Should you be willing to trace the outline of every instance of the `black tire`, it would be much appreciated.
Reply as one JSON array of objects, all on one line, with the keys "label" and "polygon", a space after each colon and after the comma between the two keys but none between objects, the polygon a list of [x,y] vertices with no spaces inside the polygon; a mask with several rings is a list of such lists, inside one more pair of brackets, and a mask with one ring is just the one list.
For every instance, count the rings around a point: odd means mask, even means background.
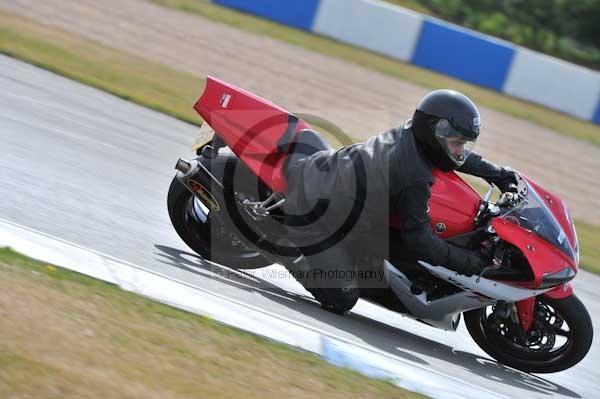
[{"label": "black tire", "polygon": [[[213,232],[227,229],[221,226],[215,226],[219,219],[209,217],[207,221],[203,222],[194,214],[193,205],[194,197],[186,187],[174,177],[169,188],[167,203],[169,215],[173,226],[180,237],[193,251],[207,260],[238,270],[261,268],[272,264],[257,252],[248,249],[239,243],[234,246],[235,238],[226,234],[220,235]],[[210,187],[209,182],[198,181],[206,187]]]},{"label": "black tire", "polygon": [[[584,358],[591,346],[593,335],[593,326],[588,312],[579,299],[574,295],[561,299],[553,299],[542,296],[536,298],[536,318],[534,322],[534,329],[539,333],[537,337],[545,335],[547,340],[538,342],[549,347],[544,348],[533,345],[532,341],[525,343],[520,339],[510,334],[501,335],[497,321],[493,329],[490,315],[487,315],[486,308],[472,310],[464,314],[467,328],[471,336],[481,349],[498,361],[506,365],[525,372],[534,373],[552,373],[562,371],[575,365]],[[550,348],[550,343],[557,345],[556,337],[566,340],[561,347]],[[563,329],[568,326],[568,331]]]}]

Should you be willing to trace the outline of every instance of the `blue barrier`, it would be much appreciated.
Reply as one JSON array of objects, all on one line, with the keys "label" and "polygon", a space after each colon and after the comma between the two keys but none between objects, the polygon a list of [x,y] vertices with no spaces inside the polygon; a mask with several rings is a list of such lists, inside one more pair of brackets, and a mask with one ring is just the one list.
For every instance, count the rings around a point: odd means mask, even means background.
[{"label": "blue barrier", "polygon": [[278,22],[282,24],[310,31],[311,30],[320,0],[254,0],[250,1],[246,0],[213,0],[214,3],[224,6],[233,8],[265,18]]},{"label": "blue barrier", "polygon": [[596,124],[600,124],[600,96],[598,102],[596,109],[593,119],[593,120]]},{"label": "blue barrier", "polygon": [[430,69],[467,81],[496,90],[501,91],[507,76],[515,51],[514,47],[482,36],[457,26],[431,20],[425,20],[419,40],[412,59],[412,63]]},{"label": "blue barrier", "polygon": [[[598,71],[587,70],[581,77],[574,65],[534,52],[526,57],[525,50],[504,41],[435,19],[415,15],[416,23],[409,18],[405,21],[395,21],[400,14],[412,15],[412,11],[393,13],[395,6],[366,0],[211,0],[216,4],[233,8],[293,27],[311,31],[399,59],[469,82],[553,108],[600,125],[600,98],[594,110],[594,87],[598,87]],[[564,91],[557,84],[556,79],[578,83]],[[389,8],[391,17],[381,16],[379,12]],[[516,50],[522,53],[520,61]],[[578,79],[572,78],[574,72]],[[413,51],[413,42],[417,40]],[[529,76],[536,78],[530,81]],[[352,23],[356,17],[358,22]]]}]

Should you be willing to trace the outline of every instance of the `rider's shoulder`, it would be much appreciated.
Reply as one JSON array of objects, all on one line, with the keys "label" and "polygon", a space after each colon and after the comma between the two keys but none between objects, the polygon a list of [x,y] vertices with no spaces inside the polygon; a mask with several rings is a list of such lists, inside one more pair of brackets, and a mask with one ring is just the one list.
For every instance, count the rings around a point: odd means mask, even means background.
[{"label": "rider's shoulder", "polygon": [[397,145],[401,141],[402,137],[407,135],[405,127],[405,123],[401,125],[397,126],[388,130],[381,132],[371,137],[368,141],[379,141],[385,143],[389,145]]}]

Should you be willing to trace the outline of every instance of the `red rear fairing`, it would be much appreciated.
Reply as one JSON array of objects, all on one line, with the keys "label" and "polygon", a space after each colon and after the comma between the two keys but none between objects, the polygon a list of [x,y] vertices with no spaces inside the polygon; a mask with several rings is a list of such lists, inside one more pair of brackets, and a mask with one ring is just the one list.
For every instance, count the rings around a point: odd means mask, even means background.
[{"label": "red rear fairing", "polygon": [[308,124],[280,107],[262,98],[228,83],[209,76],[203,93],[194,108],[241,160],[268,186],[273,190],[279,192],[287,192],[287,183],[282,171],[283,162],[287,153],[289,144],[296,133],[301,130],[311,128]]}]

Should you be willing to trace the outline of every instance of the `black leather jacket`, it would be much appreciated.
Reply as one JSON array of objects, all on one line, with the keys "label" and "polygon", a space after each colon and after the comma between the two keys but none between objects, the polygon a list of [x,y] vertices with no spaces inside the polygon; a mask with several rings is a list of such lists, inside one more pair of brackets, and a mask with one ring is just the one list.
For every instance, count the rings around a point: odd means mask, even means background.
[{"label": "black leather jacket", "polygon": [[[402,238],[404,243],[418,258],[435,265],[442,265],[459,271],[470,260],[467,251],[451,245],[434,235],[430,227],[430,218],[428,214],[428,203],[431,195],[430,188],[434,181],[432,167],[416,142],[409,121],[402,126],[372,137],[366,141],[336,150],[321,151],[302,159],[288,169],[289,189],[286,202],[286,211],[298,214],[314,208],[319,199],[328,203],[327,217],[311,229],[322,230],[318,233],[329,235],[352,213],[359,213],[352,228],[357,234],[373,234],[382,227],[386,228],[390,214],[400,214],[403,229]],[[477,176],[499,185],[512,176],[508,171],[481,158],[478,154],[472,153],[459,171]]]}]

